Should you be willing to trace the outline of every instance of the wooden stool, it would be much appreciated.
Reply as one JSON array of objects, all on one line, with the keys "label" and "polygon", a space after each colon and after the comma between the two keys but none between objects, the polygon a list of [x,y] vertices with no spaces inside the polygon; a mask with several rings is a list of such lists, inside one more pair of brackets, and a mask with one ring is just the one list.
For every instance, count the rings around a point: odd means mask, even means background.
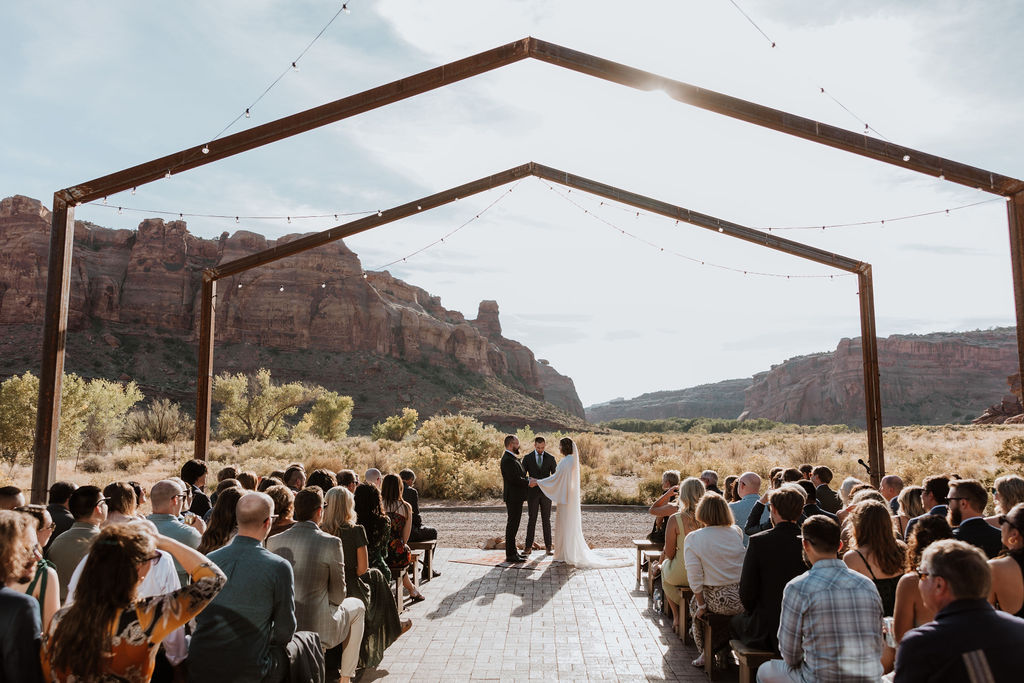
[{"label": "wooden stool", "polygon": [[437,540],[427,540],[429,541],[409,542],[408,545],[414,551],[418,550],[424,552],[424,569],[427,573],[425,577],[424,581],[428,581],[432,578],[431,573],[433,569],[433,561],[434,553],[437,544]]},{"label": "wooden stool", "polygon": [[645,582],[647,592],[649,597],[653,597],[654,579],[655,577],[651,569],[653,565],[652,563],[660,560],[661,554],[661,550],[645,550],[641,552],[648,565],[648,570]]},{"label": "wooden stool", "polygon": [[632,539],[636,550],[636,585],[640,585],[641,579],[642,554],[644,550],[660,549],[661,546],[646,539]]},{"label": "wooden stool", "polygon": [[756,649],[749,646],[738,639],[733,639],[728,642],[739,663],[739,683],[754,683],[756,673],[760,665],[775,657],[774,652]]},{"label": "wooden stool", "polygon": [[704,650],[703,655],[705,660],[704,669],[709,681],[713,679],[715,644],[714,639],[714,634],[723,632],[728,633],[729,627],[730,615],[723,615],[705,611],[704,618]]},{"label": "wooden stool", "polygon": [[681,593],[679,607],[679,628],[678,633],[684,645],[693,640],[688,626],[689,612],[689,603],[693,596],[693,592],[687,587],[680,587]]}]

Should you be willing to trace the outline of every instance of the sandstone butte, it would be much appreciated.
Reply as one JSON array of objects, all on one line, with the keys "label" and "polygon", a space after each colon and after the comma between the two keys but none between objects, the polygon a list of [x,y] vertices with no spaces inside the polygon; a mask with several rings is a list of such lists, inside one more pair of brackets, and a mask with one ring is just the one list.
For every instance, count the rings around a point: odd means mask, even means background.
[{"label": "sandstone butte", "polygon": [[[584,410],[573,383],[523,345],[502,336],[497,302],[482,301],[475,321],[442,306],[440,298],[382,272],[363,272],[358,256],[339,241],[218,282],[215,371],[250,371],[262,366],[270,367],[276,378],[309,380],[356,397],[356,420],[376,421],[410,404],[424,415],[460,411],[486,413],[495,424],[527,424],[544,429],[584,427]],[[184,221],[145,220],[134,230],[115,230],[76,220],[69,323],[67,371],[116,379],[136,379],[147,396],[168,395],[190,406],[188,393],[193,391],[202,270],[300,237],[288,234],[275,241],[245,230],[206,240],[190,234]],[[0,377],[38,369],[38,344],[45,297],[50,211],[35,199],[13,195],[0,204]]]}]

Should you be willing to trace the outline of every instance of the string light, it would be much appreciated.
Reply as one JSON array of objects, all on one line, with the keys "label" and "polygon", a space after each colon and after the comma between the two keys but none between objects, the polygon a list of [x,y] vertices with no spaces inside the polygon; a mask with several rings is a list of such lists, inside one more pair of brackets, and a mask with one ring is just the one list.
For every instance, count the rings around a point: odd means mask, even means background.
[{"label": "string light", "polygon": [[770,48],[775,48],[776,44],[753,20],[734,0],[730,0],[731,3],[747,20],[770,44]]},{"label": "string light", "polygon": [[299,71],[299,68],[296,62],[293,61],[291,64],[291,67],[293,71]]},{"label": "string light", "polygon": [[352,12],[351,11],[348,7],[347,1],[346,3],[343,3],[342,7],[342,11],[346,14],[350,14]]},{"label": "string light", "polygon": [[167,170],[164,176],[164,178],[168,178],[167,179],[171,178],[171,174],[172,175],[170,170]]},{"label": "string light", "polygon": [[[339,217],[361,216],[377,212],[372,211],[337,212],[320,214],[297,215],[264,215],[218,214],[181,211],[126,207],[122,207],[125,212],[129,212],[159,215],[166,215],[182,217],[223,219],[234,220],[235,223],[239,223],[241,218],[249,220],[281,220],[285,219],[298,220],[324,219],[333,217],[336,221]],[[105,206],[105,204],[98,204],[94,202],[88,202],[89,206]]]},{"label": "string light", "polygon": [[130,194],[134,196],[136,193],[137,188],[135,187],[134,186],[131,190]]},{"label": "string light", "polygon": [[208,145],[204,145],[201,150],[202,154],[208,154],[210,150]]}]

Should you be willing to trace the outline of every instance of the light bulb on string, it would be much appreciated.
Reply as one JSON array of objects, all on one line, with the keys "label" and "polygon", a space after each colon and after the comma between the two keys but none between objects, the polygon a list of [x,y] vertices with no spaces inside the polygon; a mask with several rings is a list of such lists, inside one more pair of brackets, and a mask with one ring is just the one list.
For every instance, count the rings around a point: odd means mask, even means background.
[{"label": "light bulb on string", "polygon": [[235,218],[235,222],[237,225],[240,221],[239,217],[237,215]]},{"label": "light bulb on string", "polygon": [[241,289],[243,286],[240,282],[237,286],[238,289]]},{"label": "light bulb on string", "polygon": [[105,195],[102,200],[102,204],[105,205],[107,205],[107,198]]},{"label": "light bulb on string", "polygon": [[945,175],[942,173],[940,173],[940,175],[938,177],[939,180],[945,180]]},{"label": "light bulb on string", "polygon": [[321,283],[321,285],[320,285],[322,289],[325,288],[326,288],[326,283]]},{"label": "light bulb on string", "polygon": [[167,170],[164,176],[164,178],[171,178],[171,174],[172,175],[170,170]]},{"label": "light bulb on string", "polygon": [[417,205],[417,209],[418,211],[422,209],[421,205]]},{"label": "light bulb on string", "polygon": [[130,194],[134,196],[136,193],[136,189],[134,186],[131,190]]},{"label": "light bulb on string", "polygon": [[902,158],[904,162],[909,162],[910,160],[910,155],[905,154]]},{"label": "light bulb on string", "polygon": [[291,64],[291,68],[295,71],[299,71],[299,68],[296,62],[294,60]]},{"label": "light bulb on string", "polygon": [[286,216],[287,220],[288,225],[289,224],[291,223],[291,219],[289,215],[287,218]]},{"label": "light bulb on string", "polygon": [[249,118],[251,117],[250,110],[251,109],[247,108],[246,109],[244,113],[245,118]]},{"label": "light bulb on string", "polygon": [[119,215],[123,214],[123,210],[122,207],[118,207],[118,213]]},{"label": "light bulb on string", "polygon": [[724,228],[720,227],[718,228],[718,232],[722,233],[724,232]]},{"label": "light bulb on string", "polygon": [[380,217],[382,217],[383,216],[383,212],[380,210],[377,211],[377,216]]},{"label": "light bulb on string", "polygon": [[342,7],[342,11],[346,14],[350,14],[351,12],[349,8],[347,3],[343,3]]},{"label": "light bulb on string", "polygon": [[285,288],[284,287],[283,285],[279,287],[279,292],[283,292]]},{"label": "light bulb on string", "polygon": [[208,145],[204,145],[201,150],[202,154],[208,154],[210,150]]}]

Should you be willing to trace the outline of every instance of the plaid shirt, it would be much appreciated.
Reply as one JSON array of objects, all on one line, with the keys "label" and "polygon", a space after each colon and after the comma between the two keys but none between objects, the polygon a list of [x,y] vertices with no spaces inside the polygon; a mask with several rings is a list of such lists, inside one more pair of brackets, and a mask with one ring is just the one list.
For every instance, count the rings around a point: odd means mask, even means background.
[{"label": "plaid shirt", "polygon": [[817,561],[808,572],[791,580],[784,589],[778,638],[780,651],[785,661],[803,681],[825,683],[879,681],[883,672],[880,662],[883,649],[882,626],[882,603],[876,588],[868,578],[847,568],[840,559]]}]

